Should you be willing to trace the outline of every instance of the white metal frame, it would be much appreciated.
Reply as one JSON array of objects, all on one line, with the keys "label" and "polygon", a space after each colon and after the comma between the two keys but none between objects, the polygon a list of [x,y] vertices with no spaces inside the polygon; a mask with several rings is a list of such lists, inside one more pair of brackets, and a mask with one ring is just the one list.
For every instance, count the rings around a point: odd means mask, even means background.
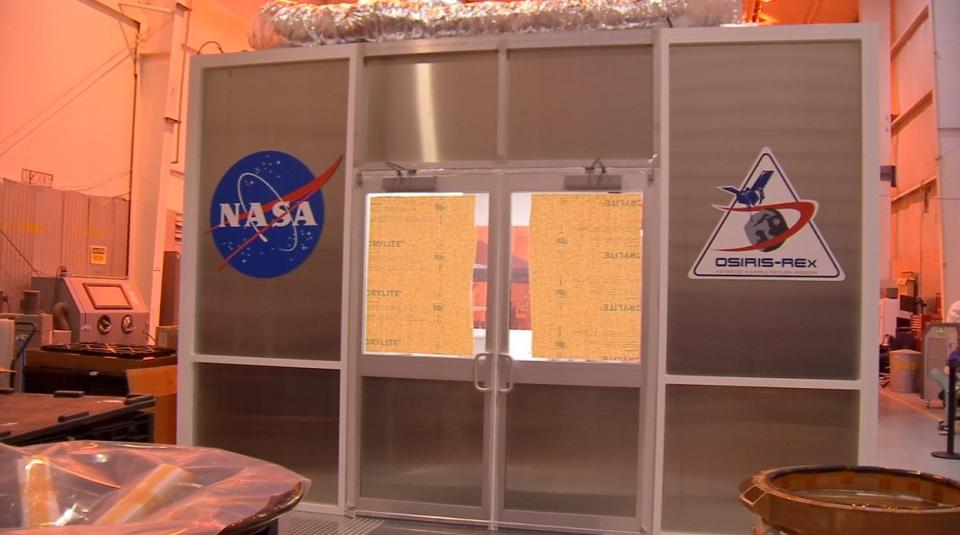
[{"label": "white metal frame", "polygon": [[[649,46],[653,44],[653,32],[648,30],[603,33],[578,32],[532,35],[518,35],[408,41],[359,45],[362,57],[374,57],[484,51],[498,53],[498,99],[497,160],[445,162],[425,165],[419,162],[394,161],[407,168],[416,168],[423,174],[473,175],[478,174],[527,174],[570,167],[569,173],[582,172],[584,161],[508,161],[506,151],[508,143],[507,118],[509,107],[509,71],[506,56],[510,50],[538,48],[567,48],[613,46]],[[653,468],[646,464],[652,458],[653,444],[652,422],[642,413],[640,451],[645,453],[639,463],[641,473],[646,474]],[[638,491],[640,501],[639,512],[640,523],[648,530],[652,514],[647,493],[654,487],[645,484],[649,478],[640,480]],[[350,352],[352,394],[358,391],[360,349],[358,345]],[[489,520],[493,526],[525,528],[533,525],[503,522],[496,506],[498,495],[494,494]],[[643,369],[649,378],[656,342],[656,336],[648,336],[644,349]],[[355,453],[359,444],[358,427],[359,417],[355,410],[351,414],[351,430],[346,451]],[[382,178],[384,168],[376,164],[362,166],[357,178],[358,186],[367,178]],[[640,162],[625,160],[604,160],[611,172],[618,172],[617,167],[636,168]],[[348,488],[357,483],[359,469],[355,455],[350,462]],[[644,314],[645,321],[655,325],[656,299],[652,299]],[[350,321],[362,323],[362,298],[355,301],[359,308],[353,310]],[[492,479],[486,483],[493,489],[497,489],[496,470],[487,470]],[[364,204],[358,195],[350,209],[364,212]],[[643,383],[645,408],[653,397],[649,393],[650,386]],[[492,217],[510,209],[491,204]],[[495,426],[489,426],[495,443],[502,431]],[[554,528],[558,531],[583,532],[584,528]],[[655,275],[652,282],[644,280],[645,288],[657,288]],[[362,242],[362,230],[357,229],[353,239]],[[348,501],[359,496],[355,489],[348,492]],[[351,409],[359,407],[359,400],[351,399]],[[362,143],[366,132],[354,132]],[[657,246],[666,242],[650,239],[650,243]],[[360,93],[367,91],[362,81],[358,86]],[[354,218],[354,224],[362,228],[362,222]],[[413,516],[397,514],[392,516],[408,518]],[[653,166],[654,158],[643,167]],[[348,502],[348,510],[353,510],[354,504]],[[493,296],[488,294],[488,302],[494,302]],[[377,514],[381,516],[391,516],[390,512]],[[361,119],[356,125],[363,125],[367,122]],[[647,215],[644,226],[651,222]],[[655,216],[656,209],[647,212]],[[496,458],[486,461],[496,464]],[[495,385],[500,380],[494,376]]]},{"label": "white metal frame", "polygon": [[[191,126],[187,140],[188,155],[201,154],[204,71],[209,69],[344,59],[349,61],[349,88],[345,154],[344,281],[342,292],[341,361],[327,361],[200,354],[196,352],[196,271],[198,234],[200,161],[195,156],[187,159],[184,195],[184,239],[180,301],[181,305],[179,346],[177,442],[186,445],[195,445],[193,409],[195,398],[194,364],[208,363],[338,370],[340,374],[340,430],[338,504],[301,503],[300,509],[316,512],[343,514],[353,512],[349,502],[354,481],[347,477],[356,470],[356,459],[348,445],[358,444],[353,409],[358,401],[350,387],[357,380],[355,339],[359,338],[360,304],[350,293],[350,289],[358,287],[352,268],[353,251],[362,230],[362,222],[358,217],[354,178],[359,176],[358,165],[364,142],[363,129],[363,60],[367,57],[446,53],[465,51],[496,51],[502,56],[510,49],[592,46],[651,45],[652,33],[649,29],[609,33],[573,32],[533,35],[495,36],[317,47],[273,49],[236,54],[192,56],[190,67],[189,119]],[[505,161],[470,162],[468,166],[478,168],[504,167]],[[505,147],[505,126],[498,133],[498,149]],[[544,162],[517,162],[517,167],[540,167]],[[507,102],[498,102],[501,115],[505,113]],[[505,73],[500,72],[499,84],[507,84]]]},{"label": "white metal frame", "polygon": [[[340,436],[338,452],[338,502],[334,504],[301,503],[298,509],[320,513],[343,514],[345,510],[345,474],[347,454],[345,444],[347,424],[347,394],[348,362],[346,358],[336,361],[198,354],[196,350],[196,294],[199,215],[200,160],[195,156],[201,153],[204,71],[210,69],[327,60],[348,60],[350,72],[347,121],[345,136],[346,149],[345,178],[345,206],[349,206],[352,190],[349,179],[354,172],[354,160],[352,156],[356,116],[354,112],[357,65],[356,46],[307,49],[283,49],[239,54],[193,56],[191,62],[189,112],[188,154],[193,155],[187,161],[184,207],[184,244],[180,295],[181,311],[180,319],[181,329],[178,347],[178,394],[177,443],[184,445],[195,445],[193,409],[195,398],[194,365],[199,363],[337,370],[340,374]],[[350,256],[347,252],[350,243],[351,223],[345,209],[343,270],[344,284],[342,291],[341,318],[349,318],[349,292]],[[341,321],[341,355],[346,355],[349,341],[349,322]]]},{"label": "white metal frame", "polygon": [[[877,200],[879,193],[879,158],[876,137],[872,135],[879,127],[876,115],[879,82],[876,63],[878,28],[874,25],[852,25],[815,25],[728,29],[724,28],[696,28],[672,29],[658,32],[655,43],[656,96],[655,119],[659,127],[659,152],[663,161],[661,169],[665,178],[661,188],[661,239],[669,243],[670,132],[669,119],[670,91],[670,46],[677,44],[703,44],[832,41],[855,41],[861,43],[862,189],[861,207],[863,216],[861,270],[860,377],[856,380],[831,380],[670,375],[666,370],[667,339],[666,306],[661,307],[659,352],[657,356],[654,520],[653,533],[662,533],[663,475],[666,389],[668,385],[686,385],[854,390],[860,392],[858,450],[860,464],[869,465],[875,463],[878,408],[877,318],[879,314],[878,292],[880,283],[877,262],[881,250],[876,230],[879,219]],[[669,275],[668,260],[665,254],[660,263],[660,300],[664,305],[667,300]]]},{"label": "white metal frame", "polygon": [[[217,56],[192,57],[188,147],[190,156],[186,170],[183,270],[181,292],[181,332],[179,350],[178,444],[193,445],[194,363],[238,364],[339,370],[341,377],[340,399],[339,494],[338,504],[302,504],[304,510],[341,514],[352,512],[347,499],[355,493],[347,475],[355,472],[356,458],[347,445],[358,444],[353,409],[356,405],[355,393],[347,387],[357,381],[356,363],[360,302],[349,290],[357,287],[352,259],[363,227],[356,209],[360,200],[353,194],[363,142],[362,126],[363,57],[487,50],[503,55],[510,49],[651,44],[651,32],[642,30],[604,33],[584,32],[428,40],[405,42],[281,49]],[[201,153],[203,76],[205,69],[326,60],[349,59],[349,95],[346,140],[346,185],[344,237],[344,287],[342,292],[341,361],[319,361],[196,354],[195,348],[196,272],[199,214],[199,161],[196,156]],[[645,402],[648,422],[641,422],[641,429],[655,428],[655,433],[646,434],[640,448],[651,455],[641,459],[641,470],[652,467],[653,477],[644,477],[640,491],[653,497],[641,510],[641,520],[656,533],[661,533],[665,393],[667,384],[856,390],[860,392],[859,462],[869,464],[875,460],[877,413],[877,360],[875,356],[877,306],[878,270],[875,260],[880,250],[877,236],[872,232],[878,220],[877,195],[878,150],[872,133],[878,128],[877,107],[876,27],[867,25],[834,25],[728,29],[710,28],[661,30],[654,33],[654,108],[655,152],[661,155],[660,179],[658,204],[659,234],[648,236],[662,246],[669,243],[669,47],[674,44],[693,44],[840,40],[861,42],[862,74],[863,234],[862,238],[861,375],[856,381],[711,377],[666,374],[666,310],[668,271],[666,255],[660,255],[659,268],[654,276],[660,295],[649,294],[658,309],[645,341]],[[476,162],[476,168],[504,166],[501,162]],[[498,132],[498,150],[505,148],[505,132]],[[498,107],[505,109],[508,103],[500,102]]]},{"label": "white metal frame", "polygon": [[[467,195],[478,191],[489,196],[490,243],[488,268],[498,273],[487,280],[497,282],[488,286],[488,306],[498,309],[493,318],[504,320],[503,306],[495,307],[509,302],[509,278],[502,273],[511,255],[500,246],[509,244],[509,237],[502,236],[504,229],[509,229],[512,193],[541,191],[538,179],[548,179],[549,183],[542,192],[560,194],[571,191],[563,188],[562,175],[583,173],[583,167],[573,166],[572,162],[560,162],[558,167],[549,167],[550,161],[508,163],[503,167],[452,169],[437,166],[437,174],[421,168],[424,174],[436,174],[439,181],[454,181],[454,186],[438,187],[437,194],[442,195],[450,187],[459,192],[458,185],[468,186],[462,189]],[[484,442],[485,491],[481,515],[488,514],[491,528],[548,529],[552,532],[585,533],[638,533],[629,526],[639,525],[641,534],[647,532],[649,526],[647,486],[643,477],[651,468],[642,464],[643,454],[638,458],[637,503],[637,518],[617,519],[599,516],[528,512],[502,509],[504,457],[502,436],[505,432],[505,420],[502,410],[504,392],[493,391],[485,396],[484,425],[488,432]],[[357,506],[358,512],[382,517],[448,521],[466,524],[486,525],[489,521],[467,517],[455,518],[458,513],[465,515],[474,508],[361,498],[358,493],[347,498],[364,501],[363,507]],[[651,163],[635,160],[617,160],[618,167],[609,167],[611,173],[635,175],[623,183],[625,193],[642,193],[645,199],[653,199],[652,205],[645,205],[644,227],[646,235],[657,236],[659,229],[656,170],[647,166]],[[637,366],[637,383],[625,379],[635,373],[620,374],[623,384],[612,384],[610,373],[603,373],[593,381],[581,377],[576,381],[545,384],[573,384],[585,386],[630,386],[642,391],[648,388],[645,382],[656,341],[655,330],[649,329],[651,341],[645,339],[640,363],[591,364],[611,368],[600,370],[595,368],[584,372],[614,371],[612,367]],[[378,181],[394,176],[394,171],[364,171],[353,206],[366,217],[365,195],[383,192]],[[486,350],[494,354],[509,352],[505,325],[488,324]],[[645,413],[640,411],[638,454],[652,453],[653,433]],[[421,372],[404,373],[411,368],[382,371],[373,376],[420,377],[428,363],[408,362]],[[644,294],[644,316],[653,325],[657,317],[657,294]],[[645,257],[656,258],[662,256],[657,239],[645,239]],[[491,365],[490,384],[501,385],[500,365]],[[644,288],[658,288],[656,274],[646,270]],[[369,358],[358,344],[351,359]],[[545,362],[549,366],[583,366],[583,363]],[[352,436],[348,451],[358,452],[358,437]],[[362,306],[350,320],[362,324]],[[353,481],[358,481],[358,467],[354,461],[351,465]],[[352,428],[358,428],[359,417],[355,410],[352,416]],[[565,526],[551,525],[561,518],[570,522]],[[357,292],[363,301],[362,280]],[[358,223],[356,233],[363,235],[364,229]],[[360,376],[359,364],[354,364],[355,375]],[[397,363],[408,357],[393,356]],[[519,361],[514,366],[525,366],[528,361]],[[397,507],[409,512],[396,512]],[[354,391],[360,390],[355,382]],[[436,366],[444,364],[438,359]],[[447,379],[439,375],[434,378]]]}]

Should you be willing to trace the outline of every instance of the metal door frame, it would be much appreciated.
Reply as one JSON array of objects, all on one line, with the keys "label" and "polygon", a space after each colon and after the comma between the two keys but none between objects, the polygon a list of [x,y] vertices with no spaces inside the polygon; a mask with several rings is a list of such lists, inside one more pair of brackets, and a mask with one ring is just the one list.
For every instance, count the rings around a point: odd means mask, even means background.
[{"label": "metal door frame", "polygon": [[[354,209],[357,233],[352,241],[351,253],[359,253],[354,258],[359,269],[352,273],[353,293],[357,306],[353,319],[356,326],[351,331],[355,341],[356,352],[352,353],[354,375],[351,379],[351,451],[353,455],[348,478],[351,482],[351,510],[359,514],[387,517],[414,517],[427,520],[454,521],[459,523],[488,525],[491,511],[489,479],[481,481],[482,502],[480,507],[461,506],[369,498],[360,496],[360,457],[361,382],[363,377],[382,377],[455,381],[469,381],[480,362],[468,357],[443,357],[364,354],[362,340],[365,306],[366,243],[368,234],[367,215],[367,198],[372,194],[390,194],[383,184],[393,178],[375,176],[367,180],[360,180],[354,198]],[[446,179],[437,182],[441,186],[434,190],[417,192],[425,195],[461,192],[465,194],[486,194],[490,200],[489,224],[490,234],[489,243],[493,243],[495,230],[492,210],[496,184],[483,184],[469,178],[464,179]],[[489,456],[491,451],[493,399],[489,392],[478,392],[484,396],[483,423],[484,431],[482,473],[489,474],[492,461]],[[495,384],[495,366],[488,356],[485,364],[488,384]],[[485,349],[489,354],[495,346],[494,331],[488,328],[485,337]],[[487,285],[488,303],[494,298],[492,285]],[[488,251],[488,262],[499,253],[491,247]],[[493,307],[488,307],[488,326],[490,312]],[[461,184],[468,187],[457,188]]]},{"label": "metal door frame", "polygon": [[[645,406],[649,396],[658,327],[657,286],[658,270],[652,269],[658,256],[659,192],[655,171],[648,161],[616,161],[630,174],[622,191],[644,193],[644,252],[643,297],[641,360],[638,364],[543,361],[520,362],[519,366],[530,379],[522,382],[602,387],[610,386],[638,388],[641,400],[637,460],[636,514],[633,518],[540,512],[509,511],[504,508],[506,407],[504,381],[513,381],[513,368],[506,378],[501,358],[509,352],[509,276],[512,193],[524,192],[561,194],[575,192],[564,186],[563,176],[585,172],[584,167],[570,166],[570,162],[519,162],[514,166],[499,168],[418,168],[415,181],[430,175],[437,185],[435,193],[459,192],[489,195],[488,246],[487,329],[485,349],[488,354],[487,381],[493,391],[484,393],[484,452],[481,508],[366,498],[360,496],[360,380],[367,376],[461,380],[474,362],[459,362],[451,358],[367,355],[362,352],[368,195],[388,192],[382,184],[396,179],[392,171],[375,170],[358,173],[358,190],[353,197],[353,228],[357,229],[352,242],[353,265],[363,266],[352,274],[357,305],[352,333],[357,344],[352,385],[350,451],[354,453],[348,477],[350,492],[351,513],[392,518],[409,518],[504,527],[548,529],[559,532],[647,533],[644,520],[651,501],[647,481],[652,479],[644,462],[653,456],[653,408]],[[562,378],[564,370],[576,369],[576,380]],[[624,366],[630,366],[630,373],[624,373]]]},{"label": "metal door frame", "polygon": [[[639,363],[531,360],[511,362],[509,382],[514,383],[587,386],[596,388],[615,387],[632,387],[639,391],[641,401],[638,413],[641,420],[638,424],[636,506],[634,517],[612,517],[592,515],[506,510],[504,499],[506,460],[506,397],[510,393],[500,388],[499,359],[496,387],[497,406],[504,407],[496,412],[497,438],[495,485],[495,522],[497,526],[524,529],[547,529],[564,532],[644,533],[648,531],[644,524],[645,502],[651,497],[646,493],[644,460],[654,442],[653,408],[646,405],[647,394],[652,388],[648,380],[656,369],[651,360],[655,354],[658,315],[656,259],[660,256],[658,235],[659,229],[659,191],[656,169],[648,167],[652,162],[621,162],[629,170],[624,173],[624,185],[617,192],[643,194],[643,265],[641,329],[641,354]],[[550,176],[519,175],[506,182],[500,212],[506,214],[507,228],[511,228],[512,194],[518,192],[549,193],[575,193],[579,191],[564,186],[563,174]],[[497,282],[498,291],[504,296],[497,301],[503,306],[509,306],[510,277],[502,277]],[[500,273],[509,269],[511,243],[509,232],[504,243],[506,254],[501,255]],[[503,354],[509,354],[509,324],[498,338],[507,342],[497,349]],[[525,380],[515,382],[513,375],[519,370]],[[591,193],[604,194],[612,190],[594,189]],[[500,310],[500,318],[508,317],[509,310]]]}]

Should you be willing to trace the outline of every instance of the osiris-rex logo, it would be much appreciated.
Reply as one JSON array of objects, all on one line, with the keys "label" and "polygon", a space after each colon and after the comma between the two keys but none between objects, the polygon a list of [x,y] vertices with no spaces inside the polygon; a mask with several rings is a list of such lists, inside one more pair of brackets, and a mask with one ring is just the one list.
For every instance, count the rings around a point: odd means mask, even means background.
[{"label": "osiris-rex logo", "polygon": [[800,268],[804,269],[817,267],[817,260],[806,258],[761,258],[719,257],[714,260],[715,267],[738,267],[785,268]]},{"label": "osiris-rex logo", "polygon": [[722,190],[734,198],[727,197],[727,203],[712,206],[723,213],[690,270],[688,276],[694,279],[706,279],[842,281],[846,276],[814,221],[820,206],[815,199],[801,197],[769,147],[763,147],[739,185],[719,186]]}]

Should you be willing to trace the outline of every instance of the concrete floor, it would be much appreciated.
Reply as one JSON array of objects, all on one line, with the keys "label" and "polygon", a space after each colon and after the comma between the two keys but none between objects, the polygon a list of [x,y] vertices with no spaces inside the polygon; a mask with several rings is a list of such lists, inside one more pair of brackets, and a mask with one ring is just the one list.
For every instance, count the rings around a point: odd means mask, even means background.
[{"label": "concrete floor", "polygon": [[[944,408],[927,409],[918,394],[904,394],[883,390],[880,395],[878,437],[878,464],[885,467],[909,469],[937,474],[950,478],[960,480],[960,460],[946,460],[933,457],[930,452],[946,450],[946,436],[938,434],[937,421],[944,419]],[[956,437],[957,451],[960,451],[960,435]]]},{"label": "concrete floor", "polygon": [[[946,446],[946,437],[938,433],[937,422],[943,418],[943,408],[928,409],[917,394],[903,394],[882,390],[879,403],[878,448],[877,465],[885,467],[922,471],[960,480],[960,460],[946,460],[933,457],[930,452],[944,450]],[[343,517],[294,512],[281,519],[280,535],[463,535],[489,532],[486,528],[458,526],[405,521],[364,518],[351,519]],[[519,535],[533,533],[513,530],[498,530],[499,535]],[[956,445],[960,448],[960,435]]]}]

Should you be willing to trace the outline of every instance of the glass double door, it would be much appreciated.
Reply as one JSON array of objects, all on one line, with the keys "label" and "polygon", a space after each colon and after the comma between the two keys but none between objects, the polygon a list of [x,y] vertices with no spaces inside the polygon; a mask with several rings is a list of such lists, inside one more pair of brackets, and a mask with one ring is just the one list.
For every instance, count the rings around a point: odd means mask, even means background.
[{"label": "glass double door", "polygon": [[361,354],[359,358],[359,448],[355,504],[361,514],[417,517],[487,525],[613,532],[640,532],[642,415],[643,279],[643,175],[625,176],[618,191],[581,190],[561,175],[442,176],[431,191],[390,191],[369,183],[365,192],[365,248]]}]

